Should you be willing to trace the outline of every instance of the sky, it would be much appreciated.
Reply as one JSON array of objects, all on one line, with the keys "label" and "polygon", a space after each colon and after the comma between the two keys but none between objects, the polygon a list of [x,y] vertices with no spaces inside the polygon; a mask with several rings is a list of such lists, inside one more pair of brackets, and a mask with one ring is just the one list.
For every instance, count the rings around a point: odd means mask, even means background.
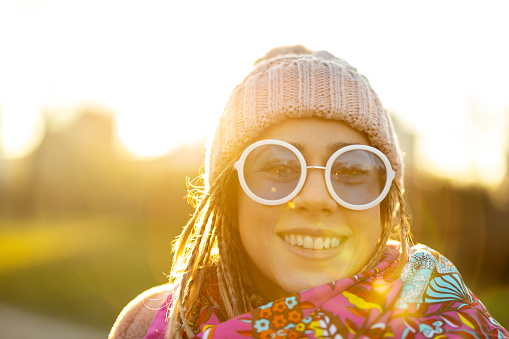
[{"label": "sky", "polygon": [[276,46],[302,44],[313,50],[324,49],[347,61],[367,76],[386,108],[416,135],[416,163],[420,169],[458,181],[495,186],[500,183],[507,169],[507,150],[509,146],[509,49],[506,42],[509,31],[508,6],[505,1],[320,1],[266,1],[226,1],[0,0],[0,155],[8,158],[23,157],[37,145],[44,130],[42,115],[47,111],[53,119],[64,124],[72,118],[75,107],[87,103],[99,104],[115,113],[116,133],[121,146],[138,158],[147,158],[161,155],[182,143],[200,140],[211,132],[232,90],[251,71],[254,61]]}]

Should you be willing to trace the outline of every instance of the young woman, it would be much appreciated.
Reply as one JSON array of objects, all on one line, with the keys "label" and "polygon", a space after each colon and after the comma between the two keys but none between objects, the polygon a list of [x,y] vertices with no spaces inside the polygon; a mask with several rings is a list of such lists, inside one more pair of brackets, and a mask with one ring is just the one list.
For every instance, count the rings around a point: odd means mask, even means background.
[{"label": "young woman", "polygon": [[145,292],[126,307],[113,327],[110,338],[297,338],[394,337],[417,338],[448,337],[509,337],[509,333],[499,325],[465,285],[454,265],[439,253],[423,245],[409,247],[410,230],[406,203],[403,197],[403,165],[397,139],[388,116],[367,79],[346,62],[325,51],[313,52],[301,46],[274,49],[256,63],[254,69],[233,92],[224,111],[207,153],[204,193],[198,199],[195,213],[184,229],[175,246],[175,255],[169,284]]}]

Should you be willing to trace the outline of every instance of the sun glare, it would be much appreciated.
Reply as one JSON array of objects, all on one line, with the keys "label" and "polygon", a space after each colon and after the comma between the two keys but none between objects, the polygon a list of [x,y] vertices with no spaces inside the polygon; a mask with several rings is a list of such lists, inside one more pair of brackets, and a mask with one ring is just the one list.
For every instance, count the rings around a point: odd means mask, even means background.
[{"label": "sun glare", "polygon": [[[190,9],[184,4],[175,7],[164,1],[139,4],[119,1],[103,2],[70,2],[62,0],[33,1],[21,0],[17,2],[0,2],[0,150],[3,157],[20,157],[30,152],[41,138],[43,130],[41,115],[55,107],[75,107],[88,103],[97,103],[109,108],[115,115],[116,136],[122,148],[139,158],[158,157],[184,142],[194,142],[210,135],[232,89],[240,82],[255,60],[271,47],[301,42],[311,48],[326,49],[348,60],[370,79],[385,105],[409,122],[421,140],[416,151],[420,156],[415,163],[427,171],[461,182],[479,182],[486,185],[494,185],[501,181],[507,170],[506,152],[507,120],[483,116],[461,131],[438,130],[462,120],[468,113],[468,96],[476,97],[484,108],[507,112],[509,102],[505,93],[505,80],[509,75],[506,52],[495,33],[504,31],[503,10],[493,14],[487,7],[482,10],[500,18],[474,28],[464,17],[455,19],[469,41],[458,40],[458,47],[450,48],[449,22],[448,15],[439,16],[433,27],[426,27],[421,19],[387,11],[380,30],[375,32],[367,26],[357,32],[332,39],[314,34],[303,26],[282,34],[274,34],[284,27],[284,23],[241,32],[232,30],[227,20],[212,17],[205,11],[198,13],[193,24],[177,14]],[[488,50],[490,60],[483,64],[482,72],[465,72],[471,65],[487,58]],[[353,16],[338,24],[349,27],[356,22]],[[260,5],[246,21],[252,20],[264,10]],[[372,56],[373,47],[391,52]],[[367,12],[369,20],[380,20],[380,14]],[[352,3],[343,9],[353,12],[361,7]],[[465,6],[471,15],[477,15],[478,7]],[[410,28],[402,32],[400,20]],[[478,32],[481,26],[490,34]],[[185,34],[174,34],[184,27]],[[448,5],[447,10],[455,10],[455,6]],[[471,47],[475,42],[480,46],[476,49]],[[482,135],[475,142],[473,135]],[[244,20],[232,18],[239,24]],[[207,10],[215,5],[204,5]],[[407,8],[411,13],[418,8]],[[425,42],[434,40],[434,46]]]},{"label": "sun glare", "polygon": [[39,112],[38,107],[24,100],[12,100],[14,101],[4,102],[1,108],[0,112],[7,112],[11,114],[0,114],[0,155],[9,158],[17,158],[25,155],[35,148],[42,138],[44,129]]},{"label": "sun glare", "polygon": [[497,133],[491,129],[483,133],[479,132],[470,135],[464,130],[453,134],[424,138],[417,144],[418,160],[417,165],[419,169],[436,176],[442,177],[459,184],[474,185],[482,185],[487,187],[496,188],[503,180],[508,170],[507,165],[507,151],[504,146],[503,138],[505,134],[502,129]]},{"label": "sun glare", "polygon": [[[161,156],[184,141],[182,137],[175,135],[175,130],[165,120],[158,119],[159,123],[155,125],[134,117],[128,118],[119,117],[116,130],[118,140],[123,147],[133,156],[140,159],[147,159]],[[180,130],[184,129],[181,126]]]}]

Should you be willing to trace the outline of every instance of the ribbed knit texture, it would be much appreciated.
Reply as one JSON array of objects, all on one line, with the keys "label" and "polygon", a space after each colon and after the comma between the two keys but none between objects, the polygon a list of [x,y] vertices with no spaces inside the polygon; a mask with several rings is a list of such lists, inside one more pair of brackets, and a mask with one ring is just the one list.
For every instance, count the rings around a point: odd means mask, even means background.
[{"label": "ribbed knit texture", "polygon": [[[391,122],[377,95],[366,78],[346,62],[325,51],[312,52],[300,46],[274,49],[255,64],[255,68],[232,93],[222,115],[207,156],[207,174],[210,185],[228,162],[269,126],[290,118],[315,117],[343,121],[355,129],[365,133],[373,146],[381,150],[389,159],[398,179],[402,179],[403,171],[401,152]],[[286,54],[278,55],[278,51],[284,53],[292,52],[305,54]]]}]

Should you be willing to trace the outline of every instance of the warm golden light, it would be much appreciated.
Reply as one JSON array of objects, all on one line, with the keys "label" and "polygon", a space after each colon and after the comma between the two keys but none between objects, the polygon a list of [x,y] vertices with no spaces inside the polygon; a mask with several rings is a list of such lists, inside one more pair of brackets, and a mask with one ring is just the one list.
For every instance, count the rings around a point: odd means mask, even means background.
[{"label": "warm golden light", "polygon": [[419,148],[421,153],[419,156],[421,169],[432,175],[443,177],[458,184],[478,184],[492,188],[496,188],[504,178],[507,171],[505,155],[506,151],[500,143],[495,143],[490,145],[480,144],[476,144],[470,140],[449,138],[444,140],[427,140],[422,142]]},{"label": "warm golden light", "polygon": [[[213,39],[217,45],[211,44],[211,37],[230,36],[240,38],[229,26],[217,25],[218,21],[202,13],[195,13],[201,25],[188,25],[186,16],[174,15],[181,10],[166,2],[130,4],[121,1],[72,3],[61,0],[35,1],[24,0],[16,2],[3,2],[0,6],[0,31],[10,33],[0,35],[0,45],[3,51],[0,65],[0,149],[4,157],[22,157],[39,143],[43,129],[40,116],[45,112],[56,112],[62,107],[73,108],[85,103],[97,103],[109,108],[116,116],[115,123],[116,135],[122,148],[139,158],[150,158],[162,155],[183,142],[200,140],[213,132],[213,127],[231,91],[262,53],[272,47],[283,44],[302,43],[312,48],[324,48],[336,53],[367,74],[385,105],[410,125],[417,135],[416,161],[423,170],[458,181],[494,186],[503,179],[506,169],[503,135],[507,135],[507,119],[501,117],[509,108],[509,100],[502,90],[509,75],[507,52],[481,38],[478,42],[486,48],[464,50],[478,37],[500,34],[503,21],[492,18],[503,11],[490,11],[489,20],[475,29],[475,34],[469,34],[473,29],[469,23],[458,18],[455,26],[463,28],[470,41],[457,41],[457,48],[449,48],[449,37],[444,33],[450,21],[438,19],[425,32],[421,30],[423,19],[407,20],[407,29],[403,31],[390,22],[401,20],[400,16],[373,2],[374,9],[384,12],[386,18],[374,33],[369,27],[360,27],[356,39],[331,39],[302,33],[300,27],[285,33],[284,39],[276,33],[276,26],[262,26],[247,34],[241,45]],[[496,112],[496,119],[488,118],[489,126],[477,123],[465,126],[460,123],[467,114],[472,97],[480,108]],[[392,36],[396,29],[407,44],[394,43],[383,48],[392,52],[372,55],[371,43],[379,43],[377,36]],[[484,63],[482,72],[464,72],[484,57],[488,48],[491,56],[489,63]],[[326,13],[306,18],[322,25]],[[465,11],[471,11],[482,22],[478,7],[464,6]],[[465,140],[485,129],[477,142]],[[366,13],[375,26],[380,16]],[[347,17],[339,24],[348,27],[354,19]],[[418,37],[424,34],[434,44],[428,45]],[[413,48],[427,50],[428,54],[408,52]],[[355,11],[359,5],[349,3],[349,10]],[[429,57],[429,53],[443,56],[447,59]],[[186,26],[185,35],[174,34]],[[253,8],[253,17],[263,9]],[[250,34],[266,38],[249,39]],[[490,34],[482,34],[478,29],[484,29]],[[448,47],[445,55],[439,50]],[[432,9],[420,8],[426,13]]]},{"label": "warm golden light", "polygon": [[[1,106],[0,114],[4,112],[0,117],[0,143],[3,156],[13,158],[22,156],[26,154],[35,147],[39,143],[43,133],[43,126],[37,113],[37,109],[31,105],[24,104],[23,100],[12,102],[12,105],[5,104]],[[27,111],[36,113],[34,114],[26,114]]]},{"label": "warm golden light", "polygon": [[433,134],[421,137],[416,147],[417,155],[416,167],[432,175],[443,177],[458,184],[479,185],[495,189],[503,180],[508,170],[507,166],[509,153],[507,139],[509,132],[509,115],[501,113],[495,114],[487,107],[482,108],[472,106],[466,109],[471,112],[461,119],[450,118],[442,125],[436,125]]},{"label": "warm golden light", "polygon": [[[302,44],[313,50],[325,49],[354,65],[370,81],[384,105],[392,114],[407,161],[405,188],[412,214],[413,239],[440,251],[460,267],[464,279],[497,320],[508,327],[509,279],[508,217],[509,211],[509,99],[507,81],[509,74],[507,39],[509,5],[502,1],[471,2],[430,0],[423,3],[408,1],[259,0],[251,2],[227,0],[212,1],[32,0],[0,0],[0,314],[0,333],[16,333],[18,337],[35,338],[46,332],[56,337],[104,338],[122,307],[143,288],[166,283],[171,263],[170,246],[194,212],[185,197],[189,189],[199,193],[191,201],[195,206],[205,177],[197,178],[204,160],[203,147],[198,141],[211,134],[231,92],[251,70],[253,63],[272,47]],[[6,311],[12,306],[46,315],[45,322],[31,322],[24,312],[16,318]],[[69,331],[68,336],[42,330],[58,319]],[[103,330],[101,335],[87,335],[75,327],[76,323]],[[32,329],[32,336],[22,334],[22,329]],[[286,207],[296,208],[291,200]]]}]

